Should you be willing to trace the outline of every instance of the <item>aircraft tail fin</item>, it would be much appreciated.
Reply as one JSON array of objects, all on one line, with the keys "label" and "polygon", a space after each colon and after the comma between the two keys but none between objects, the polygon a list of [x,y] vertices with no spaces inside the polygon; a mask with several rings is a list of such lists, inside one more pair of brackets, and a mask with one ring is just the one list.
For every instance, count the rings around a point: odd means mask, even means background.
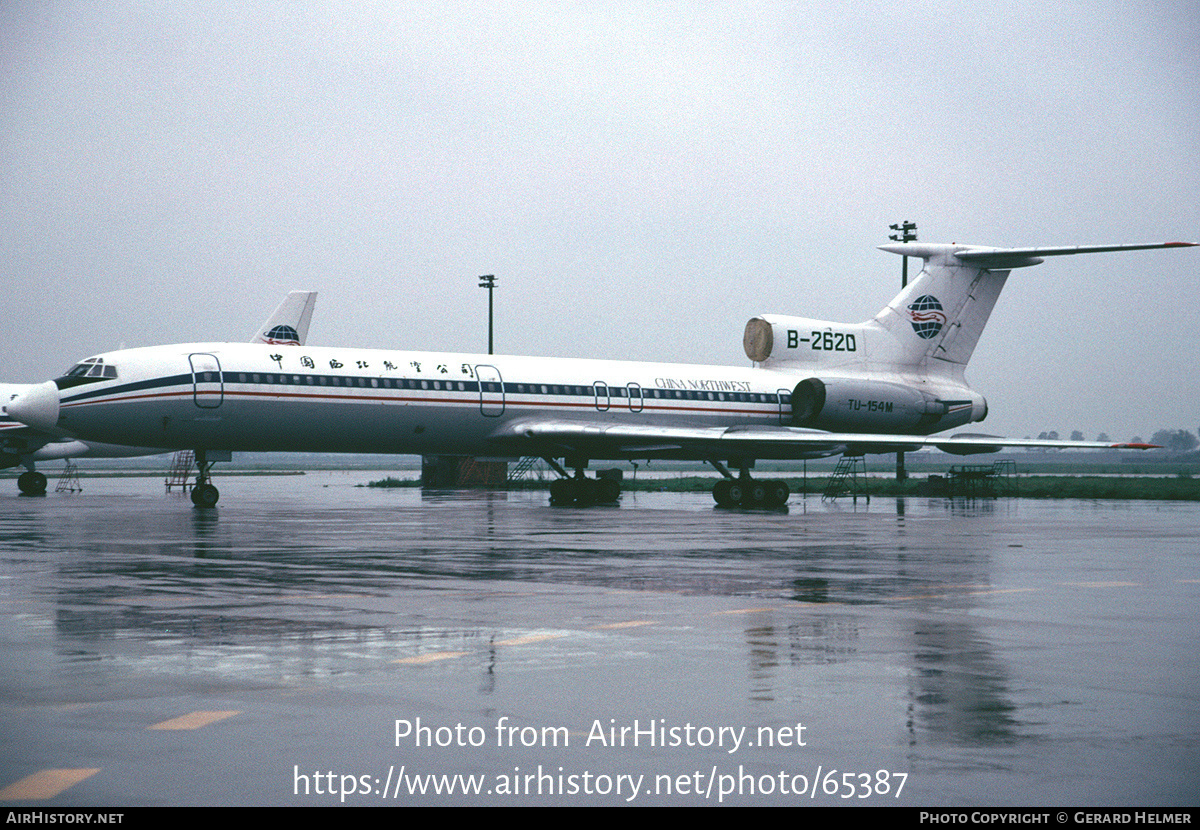
[{"label": "aircraft tail fin", "polygon": [[263,343],[279,345],[303,345],[306,340],[317,295],[316,291],[294,291],[289,293],[264,324],[258,328],[250,339],[250,343]]},{"label": "aircraft tail fin", "polygon": [[1194,246],[1183,242],[1147,244],[1044,248],[1000,248],[910,242],[881,246],[881,250],[924,259],[924,266],[920,274],[875,317],[873,322],[891,333],[898,349],[896,362],[907,365],[923,365],[930,370],[963,368],[970,359],[1011,269],[1039,264],[1045,257],[1089,253],[1110,252]]}]

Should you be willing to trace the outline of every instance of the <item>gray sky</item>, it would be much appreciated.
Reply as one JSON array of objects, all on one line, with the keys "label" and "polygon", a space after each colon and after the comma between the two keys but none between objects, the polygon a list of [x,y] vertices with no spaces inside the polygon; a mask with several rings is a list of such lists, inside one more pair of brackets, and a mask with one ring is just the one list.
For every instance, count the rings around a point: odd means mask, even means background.
[{"label": "gray sky", "polygon": [[[320,290],[310,343],[485,352],[486,292],[476,287],[479,273],[497,274],[497,352],[748,365],[740,344],[745,320],[758,313],[784,313],[857,323],[874,315],[899,289],[900,258],[878,251],[892,222],[915,220],[921,240],[1010,246],[1200,240],[1200,9],[1193,0],[1170,2],[825,3],[593,2],[112,2],[0,4],[0,279],[5,295],[0,381],[43,381],[84,356],[126,345],[245,339],[288,289]],[[1200,371],[1196,370],[1200,251],[1151,252],[1064,258],[1013,273],[967,373],[990,403],[986,430],[1020,437],[1046,429],[1147,437],[1155,428],[1200,426]]]}]

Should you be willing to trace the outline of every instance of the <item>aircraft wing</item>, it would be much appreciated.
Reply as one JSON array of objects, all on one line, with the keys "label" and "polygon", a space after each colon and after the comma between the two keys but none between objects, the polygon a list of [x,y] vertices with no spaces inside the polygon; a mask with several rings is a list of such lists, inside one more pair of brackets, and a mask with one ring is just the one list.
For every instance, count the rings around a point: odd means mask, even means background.
[{"label": "aircraft wing", "polygon": [[1007,448],[1104,449],[1150,449],[1156,445],[1034,439],[1010,439],[997,436],[967,434],[922,436],[918,435],[840,433],[781,426],[706,427],[634,425],[590,421],[527,419],[508,423],[492,434],[492,439],[510,451],[526,454],[575,454],[592,458],[631,458],[646,457],[716,459],[742,456],[760,459],[800,459],[843,454],[910,452],[931,446],[948,453],[960,455],[991,453]]}]

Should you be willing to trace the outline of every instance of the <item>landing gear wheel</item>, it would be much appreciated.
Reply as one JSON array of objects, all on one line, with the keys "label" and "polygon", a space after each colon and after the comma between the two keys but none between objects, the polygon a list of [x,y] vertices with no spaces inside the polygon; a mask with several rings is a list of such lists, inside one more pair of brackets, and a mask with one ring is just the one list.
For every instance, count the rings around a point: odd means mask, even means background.
[{"label": "landing gear wheel", "polygon": [[217,488],[210,484],[205,483],[198,484],[191,490],[191,499],[195,506],[202,508],[212,508],[217,504],[219,497],[219,492]]},{"label": "landing gear wheel", "polygon": [[745,492],[742,501],[742,507],[757,508],[765,506],[768,494],[766,482],[754,480],[750,482],[749,486],[745,488]]},{"label": "landing gear wheel", "polygon": [[762,509],[775,509],[783,507],[786,503],[790,494],[790,489],[783,480],[754,480],[747,486],[741,503],[742,507]]},{"label": "landing gear wheel", "polygon": [[736,505],[743,504],[748,489],[742,481],[728,481],[727,495],[731,505]]},{"label": "landing gear wheel", "polygon": [[613,504],[620,500],[620,483],[612,479],[600,479],[597,483],[597,501],[602,504]]},{"label": "landing gear wheel", "polygon": [[771,508],[779,508],[785,506],[790,495],[790,489],[785,481],[781,480],[772,480],[765,482],[767,489],[767,498],[764,506]]},{"label": "landing gear wheel", "polygon": [[22,495],[29,496],[40,496],[45,495],[47,487],[47,479],[44,474],[34,471],[28,471],[18,476],[18,487]]},{"label": "landing gear wheel", "polygon": [[594,504],[598,498],[598,483],[595,479],[591,479],[584,477],[579,477],[571,480],[577,506],[586,506]]},{"label": "landing gear wheel", "polygon": [[725,508],[735,507],[738,503],[738,499],[731,496],[731,489],[734,484],[731,480],[725,479],[718,480],[713,488],[713,496],[717,506]]},{"label": "landing gear wheel", "polygon": [[556,479],[550,483],[550,501],[553,506],[566,506],[574,503],[574,490],[571,479]]}]

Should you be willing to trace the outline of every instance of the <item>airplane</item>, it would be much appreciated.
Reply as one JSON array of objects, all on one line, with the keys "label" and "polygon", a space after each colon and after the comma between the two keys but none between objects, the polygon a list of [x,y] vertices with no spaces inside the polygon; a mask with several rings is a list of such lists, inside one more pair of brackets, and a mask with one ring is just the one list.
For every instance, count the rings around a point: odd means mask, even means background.
[{"label": "airplane", "polygon": [[542,457],[561,477],[550,485],[552,505],[615,503],[621,494],[619,482],[585,476],[589,460],[689,459],[709,462],[721,475],[712,492],[718,507],[780,507],[790,496],[786,482],[752,478],[749,471],[757,459],[796,459],[909,451],[930,446],[958,455],[999,451],[1003,447],[1146,448],[1152,445],[934,434],[985,419],[987,400],[967,384],[963,373],[1010,271],[1052,256],[1195,246],[1191,243],[1050,248],[1008,248],[905,242],[881,250],[924,260],[922,272],[873,318],[857,325],[770,314],[754,317],[746,325],[742,344],[753,365],[741,367],[346,348],[283,349],[269,344],[191,343],[123,350],[92,356],[56,380],[33,386],[8,404],[9,416],[36,429],[70,438],[194,450],[200,470],[191,498],[198,507],[212,508],[220,496],[211,481],[211,466],[236,451],[300,451]]},{"label": "airplane", "polygon": [[[35,469],[35,462],[80,457],[133,457],[160,454],[164,449],[141,446],[131,446],[61,437],[56,433],[38,430],[14,421],[4,405],[0,410],[0,469],[23,465],[27,470],[18,477],[18,489],[22,495],[45,495],[47,483],[46,476]],[[306,341],[317,292],[307,291],[294,291],[289,293],[271,315],[255,332],[248,342],[275,345],[301,345]],[[85,361],[73,368],[73,378],[102,378],[112,374],[111,366]],[[0,401],[9,402],[30,388],[33,384],[0,384]]]}]

